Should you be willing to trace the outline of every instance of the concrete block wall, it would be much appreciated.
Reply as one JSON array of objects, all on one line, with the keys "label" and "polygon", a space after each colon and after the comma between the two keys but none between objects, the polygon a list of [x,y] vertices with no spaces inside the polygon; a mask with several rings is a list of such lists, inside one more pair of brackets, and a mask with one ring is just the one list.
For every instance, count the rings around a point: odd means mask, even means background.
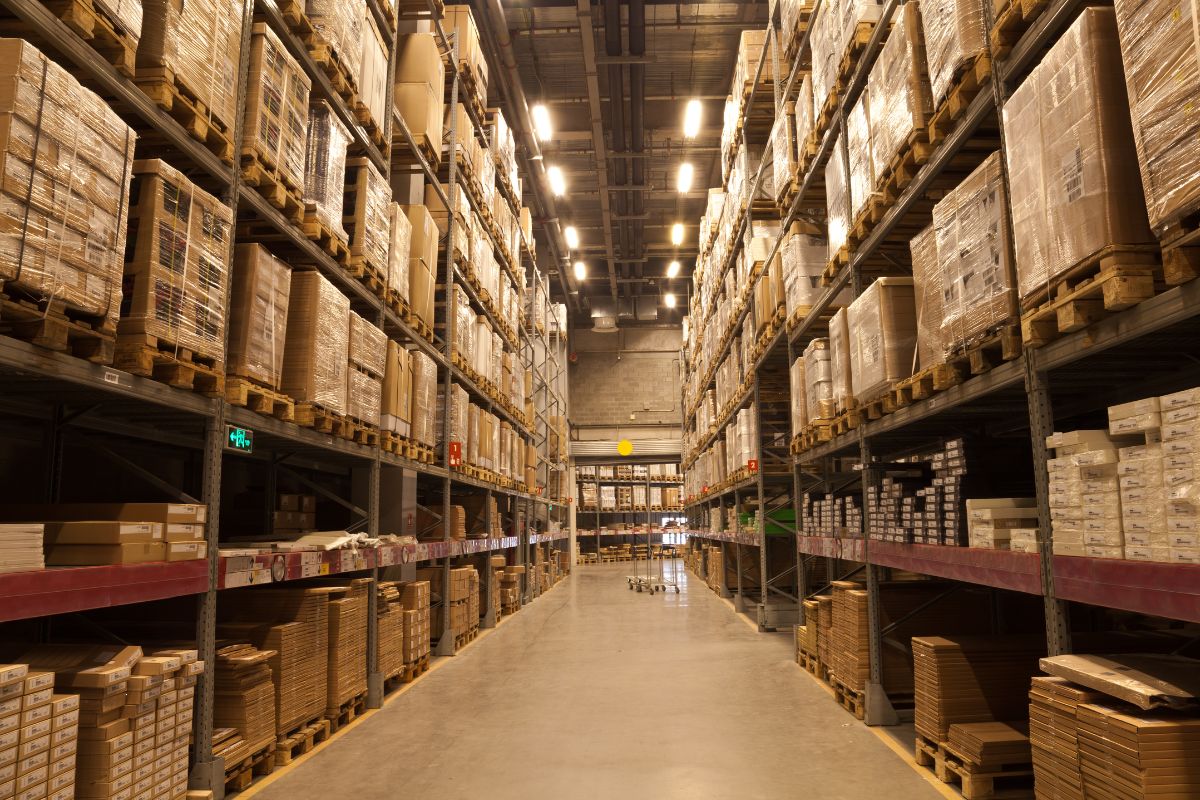
[{"label": "concrete block wall", "polygon": [[620,330],[616,333],[602,334],[585,329],[574,332],[571,344],[578,360],[569,367],[570,395],[572,418],[581,439],[607,439],[617,435],[631,439],[678,438],[682,422],[680,403],[680,352],[682,333],[679,327],[647,327]]}]

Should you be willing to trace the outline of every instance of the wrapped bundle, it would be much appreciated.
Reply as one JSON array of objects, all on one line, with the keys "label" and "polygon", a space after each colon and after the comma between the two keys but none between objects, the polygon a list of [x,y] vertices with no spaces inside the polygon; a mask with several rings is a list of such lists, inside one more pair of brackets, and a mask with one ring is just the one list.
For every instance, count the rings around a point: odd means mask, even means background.
[{"label": "wrapped bundle", "polygon": [[814,339],[806,346],[803,356],[804,368],[803,368],[805,412],[805,419],[808,424],[832,419],[837,415],[834,399],[833,364],[832,360],[833,352],[828,339]]},{"label": "wrapped bundle", "polygon": [[872,127],[869,112],[869,91],[864,89],[863,93],[853,107],[846,121],[846,144],[849,161],[849,187],[850,203],[849,220],[855,221],[866,207],[875,190],[876,166],[872,159]]},{"label": "wrapped bundle", "polygon": [[256,158],[269,168],[278,170],[284,185],[301,195],[305,184],[305,163],[308,132],[308,107],[311,81],[300,65],[289,53],[266,23],[255,23],[252,30],[249,80],[244,123],[244,145],[252,148]]},{"label": "wrapped bundle", "polygon": [[829,259],[834,258],[841,249],[847,245],[851,221],[850,216],[850,179],[846,172],[845,141],[843,136],[839,135],[835,140],[825,168],[825,179],[827,206],[828,245]]},{"label": "wrapped bundle", "polygon": [[402,301],[406,306],[409,301],[409,262],[411,251],[411,235],[412,225],[402,206],[394,202],[389,204],[388,217],[388,227],[389,231],[386,284],[390,302]]},{"label": "wrapped bundle", "polygon": [[227,373],[253,380],[269,388],[278,389],[282,370],[291,280],[291,268],[257,243],[244,243],[236,246],[231,288],[229,346]]},{"label": "wrapped bundle", "polygon": [[435,362],[425,354],[417,350],[410,351],[411,362],[412,402],[411,407],[412,419],[411,430],[413,440],[432,448],[437,443],[437,435],[434,429],[434,417],[437,394],[437,370]]},{"label": "wrapped bundle", "polygon": [[388,340],[384,380],[381,390],[381,401],[380,424],[382,429],[393,432],[401,436],[409,437],[411,432],[412,412],[412,376],[410,355],[408,351],[392,340]]},{"label": "wrapped bundle", "polygon": [[348,131],[336,118],[328,104],[323,101],[313,101],[309,108],[309,128],[305,172],[305,191],[306,217],[317,221],[333,235],[345,242],[348,237],[342,223],[347,146],[349,139]]},{"label": "wrapped bundle", "polygon": [[390,47],[389,38],[379,28],[364,3],[362,7],[363,20],[362,29],[363,33],[358,82],[359,86],[359,100],[355,112],[360,115],[364,109],[369,116],[370,126],[381,131],[386,120],[386,99],[389,76],[388,69],[388,51]]},{"label": "wrapped bundle", "polygon": [[917,334],[913,282],[911,278],[879,278],[847,308],[847,325],[850,343],[851,392],[855,398],[870,400],[896,381],[912,375]]},{"label": "wrapped bundle", "polygon": [[869,112],[872,161],[877,174],[883,172],[896,156],[904,152],[913,133],[923,130],[933,109],[930,86],[924,62],[920,12],[917,0],[910,0],[899,8],[892,28],[868,79]]},{"label": "wrapped bundle", "polygon": [[829,324],[829,340],[832,381],[832,397],[836,414],[852,408],[855,401],[851,380],[851,342],[848,324],[848,308],[840,308],[832,317]]},{"label": "wrapped bundle", "polygon": [[388,277],[390,234],[389,226],[392,197],[391,188],[387,180],[366,157],[357,157],[346,161],[346,182],[343,204],[345,215],[343,219],[348,234],[351,257],[366,268],[375,272],[381,280]]},{"label": "wrapped bundle", "polygon": [[934,109],[942,104],[961,69],[979,55],[986,52],[986,34],[982,3],[975,0],[921,0],[920,11],[926,58]]},{"label": "wrapped bundle", "polygon": [[349,315],[349,336],[348,353],[350,364],[354,367],[376,377],[383,377],[385,370],[387,343],[386,333],[352,310]]},{"label": "wrapped bundle", "polygon": [[434,288],[437,271],[438,235],[436,224],[428,210],[424,205],[403,206],[410,223],[411,253],[408,264],[408,300],[411,311],[420,321],[431,328],[434,322]]},{"label": "wrapped bundle", "polygon": [[346,414],[350,300],[319,273],[312,271],[293,274],[288,309],[287,333],[280,390],[298,401],[314,403],[331,412]]},{"label": "wrapped bundle", "polygon": [[805,390],[805,362],[803,356],[794,360],[789,370],[791,415],[791,433],[793,437],[802,432],[807,426],[807,404]]},{"label": "wrapped bundle", "polygon": [[913,274],[917,321],[917,342],[919,369],[925,369],[944,362],[946,347],[946,336],[941,324],[944,319],[944,306],[942,272],[939,262],[936,231],[934,225],[929,225],[910,241],[910,250]]},{"label": "wrapped bundle", "polygon": [[317,35],[318,43],[333,51],[332,61],[338,65],[343,75],[348,79],[356,90],[359,86],[364,32],[363,28],[367,12],[365,0],[306,0],[305,12]]}]

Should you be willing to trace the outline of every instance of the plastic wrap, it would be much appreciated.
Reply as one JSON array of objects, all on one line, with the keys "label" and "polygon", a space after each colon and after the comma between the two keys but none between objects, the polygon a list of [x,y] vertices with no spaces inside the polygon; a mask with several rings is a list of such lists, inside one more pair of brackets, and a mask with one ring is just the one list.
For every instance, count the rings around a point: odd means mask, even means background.
[{"label": "plastic wrap", "polygon": [[434,419],[438,385],[436,363],[419,349],[410,351],[412,394],[411,412],[412,416],[411,427],[413,440],[430,447],[435,446],[438,436],[434,429]]},{"label": "plastic wrap", "polygon": [[922,54],[921,20],[917,0],[910,0],[900,7],[886,42],[870,73],[867,90],[870,126],[872,162],[878,175],[905,149],[913,131],[923,130],[933,109],[931,91]]},{"label": "plastic wrap", "polygon": [[815,132],[815,117],[814,113],[812,80],[811,73],[803,73],[797,98],[794,103],[794,135],[798,157],[803,164],[806,155],[815,146],[812,142]]},{"label": "plastic wrap", "polygon": [[479,422],[481,409],[472,402],[468,407],[467,432],[464,459],[467,464],[478,465],[479,461]]},{"label": "plastic wrap", "polygon": [[380,378],[352,369],[348,371],[347,398],[347,415],[365,424],[376,426],[380,425],[380,416],[382,392],[382,382]]},{"label": "plastic wrap", "polygon": [[390,48],[388,37],[378,28],[372,15],[363,4],[362,44],[359,74],[359,98],[360,108],[364,105],[378,129],[382,130],[387,117],[387,86],[389,78],[388,52]]},{"label": "plastic wrap", "polygon": [[474,354],[471,363],[474,370],[482,377],[486,378],[490,369],[493,338],[491,325],[489,320],[483,314],[474,316],[473,326],[474,330]]},{"label": "plastic wrap", "polygon": [[773,172],[775,177],[775,193],[778,198],[790,186],[796,163],[796,140],[794,108],[788,103],[785,114],[776,118],[772,135]]},{"label": "plastic wrap", "polygon": [[344,202],[351,256],[358,259],[384,276],[388,268],[390,235],[389,226],[392,197],[390,183],[365,156],[346,160],[346,187]]},{"label": "plastic wrap", "polygon": [[308,122],[308,109],[311,81],[300,65],[289,53],[266,23],[254,23],[251,43],[249,75],[244,126],[244,141],[268,167],[274,167],[279,171],[285,184],[298,191],[304,186]]},{"label": "plastic wrap", "polygon": [[[937,203],[933,212],[933,224],[936,231],[936,247],[943,305],[940,333],[944,354],[970,344],[999,325],[1016,318],[1018,311],[1014,270],[1009,250],[1005,209],[1007,204],[1000,154],[996,152],[991,155],[958,186]],[[914,260],[914,280],[918,270]]]},{"label": "plastic wrap", "polygon": [[1022,300],[1048,287],[1069,269],[1109,245],[1152,242],[1139,175],[1112,9],[1087,8],[1004,105],[1004,119],[1019,289]]},{"label": "plastic wrap", "polygon": [[917,344],[919,368],[926,369],[945,361],[946,335],[942,325],[944,318],[944,300],[941,268],[939,264],[937,235],[934,225],[929,225],[910,241],[910,250],[913,273],[917,328]]},{"label": "plastic wrap", "polygon": [[841,248],[847,244],[851,221],[849,217],[850,211],[849,179],[846,173],[844,154],[845,142],[840,134],[835,140],[826,165],[825,172],[829,257],[834,257]]},{"label": "plastic wrap", "polygon": [[475,364],[475,341],[476,317],[465,291],[460,285],[455,285],[453,306],[454,320],[454,331],[453,352],[462,363],[472,368]]},{"label": "plastic wrap", "polygon": [[[504,354],[503,340],[498,332],[493,331],[490,355],[490,365],[486,377],[499,387],[502,383],[502,362]],[[501,394],[507,398],[507,391],[502,389]]]},{"label": "plastic wrap", "polygon": [[407,304],[409,297],[409,261],[411,250],[411,224],[401,205],[393,202],[388,205],[388,249],[386,279],[386,284],[389,294],[393,293]]},{"label": "plastic wrap", "polygon": [[[851,342],[848,324],[848,308],[841,308],[834,313],[829,324],[829,342],[832,386],[832,396],[835,412],[839,413],[848,410],[855,400],[851,380]],[[810,410],[810,420],[814,417]]]},{"label": "plastic wrap", "polygon": [[912,375],[917,334],[913,284],[912,278],[880,278],[873,283],[847,308],[847,323],[850,340],[851,393],[858,399],[869,401],[896,381]]},{"label": "plastic wrap", "polygon": [[142,0],[142,35],[138,45],[136,60],[139,84],[154,81],[179,85],[220,122],[230,142],[233,138],[234,124],[239,110],[236,106],[238,56],[241,50],[243,4],[235,0],[195,0],[185,3],[174,0]]},{"label": "plastic wrap", "polygon": [[331,283],[315,271],[293,273],[288,309],[287,331],[280,390],[297,401],[315,403],[334,413],[346,413],[350,300]]},{"label": "plastic wrap", "polygon": [[846,123],[847,128],[846,143],[849,158],[850,220],[855,220],[863,209],[874,192],[876,171],[872,158],[872,129],[869,114],[869,91],[865,88],[862,94],[851,110]]},{"label": "plastic wrap", "polygon": [[385,371],[386,361],[387,338],[384,332],[352,310],[349,315],[350,333],[348,352],[348,358],[352,365],[377,377],[382,377]]},{"label": "plastic wrap", "polygon": [[411,254],[408,265],[409,281],[408,301],[412,312],[425,324],[432,326],[434,321],[434,289],[437,272],[438,236],[436,223],[426,207],[422,205],[403,206],[410,223]]},{"label": "plastic wrap", "polygon": [[740,410],[737,415],[738,438],[741,460],[736,466],[740,468],[747,465],[752,460],[761,462],[759,451],[759,436],[757,410],[752,403],[750,407]]},{"label": "plastic wrap", "polygon": [[[465,448],[469,446],[468,436],[469,432],[470,403],[467,391],[456,383],[451,383],[451,389],[449,407],[449,424],[448,429],[449,441],[461,443]],[[439,385],[437,391],[437,398],[435,414],[435,434],[439,445],[443,443],[443,436],[446,431],[443,418],[444,410],[448,405],[445,401],[443,387]]]},{"label": "plastic wrap", "polygon": [[803,431],[807,425],[807,409],[805,389],[805,362],[803,356],[794,360],[789,369],[790,387],[790,405],[791,435],[794,437]]},{"label": "plastic wrap", "polygon": [[858,34],[858,25],[871,25],[879,20],[881,5],[873,0],[835,0],[827,4],[823,1],[812,24],[810,36],[812,63],[814,106],[818,115],[826,103],[846,52]]},{"label": "plastic wrap", "polygon": [[409,352],[394,341],[388,340],[387,345],[387,362],[384,383],[382,388],[381,427],[405,437],[410,436],[412,416],[412,383],[411,360]]},{"label": "plastic wrap", "polygon": [[1200,121],[1195,112],[1194,99],[1200,95],[1200,7],[1195,0],[1117,0],[1115,10],[1133,128],[1145,197],[1148,205],[1150,222],[1156,229],[1196,211],[1200,203]]},{"label": "plastic wrap", "polygon": [[333,52],[332,59],[326,54],[326,58],[338,64],[349,79],[358,89],[362,56],[365,18],[367,13],[365,0],[306,0],[305,12],[317,35]]},{"label": "plastic wrap", "polygon": [[269,388],[278,389],[283,362],[291,278],[290,267],[258,244],[242,243],[235,248],[230,306],[229,349],[226,365],[227,374],[251,379]]},{"label": "plastic wrap", "polygon": [[440,152],[444,111],[445,67],[439,52],[436,37],[431,33],[409,33],[398,36],[398,53],[393,100],[394,109],[408,128],[418,144],[424,144],[430,152]]},{"label": "plastic wrap", "polygon": [[804,363],[803,373],[806,423],[811,424],[818,421],[834,419],[837,409],[834,402],[833,353],[829,339],[814,339],[806,346],[803,357]]},{"label": "plastic wrap", "polygon": [[51,297],[62,301],[66,307],[99,318],[98,328],[113,331],[121,304],[121,285],[129,210],[128,203],[136,135],[102,99],[84,88],[63,69],[22,39],[0,39],[0,68],[7,90],[0,102],[0,156],[3,160],[3,181],[0,185],[0,281],[40,299]]},{"label": "plastic wrap", "polygon": [[347,240],[347,235],[342,223],[348,132],[324,101],[313,101],[309,108],[309,126],[305,173],[305,199],[308,213],[315,215],[316,219],[342,240]]},{"label": "plastic wrap", "polygon": [[118,334],[149,334],[177,348],[190,350],[195,354],[223,361],[225,352],[225,312],[229,283],[230,234],[233,218],[231,210],[216,198],[191,183],[177,170],[158,159],[136,161],[132,169],[137,179],[131,190],[130,235]]},{"label": "plastic wrap", "polygon": [[975,0],[919,0],[926,61],[934,107],[940,106],[944,99],[961,67],[978,54],[986,50],[986,36],[983,4]]},{"label": "plastic wrap", "polygon": [[[737,58],[735,62],[732,92],[735,97],[739,97],[749,92],[749,85],[754,79],[767,39],[765,28],[745,29],[740,34]],[[765,80],[770,78],[771,63],[768,55],[768,59],[764,65],[760,79]]]}]

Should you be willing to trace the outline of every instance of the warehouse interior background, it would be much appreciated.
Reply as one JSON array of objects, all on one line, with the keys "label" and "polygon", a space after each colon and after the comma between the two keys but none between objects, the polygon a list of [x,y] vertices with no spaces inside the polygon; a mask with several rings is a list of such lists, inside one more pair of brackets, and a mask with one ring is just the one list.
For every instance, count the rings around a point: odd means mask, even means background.
[{"label": "warehouse interior background", "polygon": [[784,797],[1076,800],[1200,797],[1200,196],[1200,0],[469,0],[0,0],[0,800],[184,800],[333,798]]}]

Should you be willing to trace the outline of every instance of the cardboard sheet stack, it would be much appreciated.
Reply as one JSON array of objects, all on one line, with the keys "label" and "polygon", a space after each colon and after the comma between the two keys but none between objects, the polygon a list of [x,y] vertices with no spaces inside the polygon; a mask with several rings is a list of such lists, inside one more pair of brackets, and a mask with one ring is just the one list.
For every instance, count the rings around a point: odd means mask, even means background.
[{"label": "cardboard sheet stack", "polygon": [[75,693],[56,693],[54,673],[29,670],[28,664],[16,664],[0,664],[0,798],[36,797],[54,800],[72,800],[75,796],[76,756],[81,698]]},{"label": "cardboard sheet stack", "polygon": [[1047,447],[1053,449],[1055,455],[1048,460],[1049,480],[1049,495],[1053,548],[1055,555],[1087,556],[1105,558],[1124,558],[1124,546],[1119,477],[1117,473],[1119,458],[1118,445],[1105,430],[1079,430],[1066,432],[1058,432],[1047,438]]},{"label": "cardboard sheet stack", "polygon": [[380,581],[377,585],[377,667],[384,680],[390,680],[403,674],[405,664],[404,641],[404,610],[401,600],[400,583],[392,581]]},{"label": "cardboard sheet stack", "polygon": [[0,524],[0,573],[19,572],[45,569],[45,562],[43,551],[43,525],[36,523]]},{"label": "cardboard sheet stack", "polygon": [[391,186],[367,157],[357,157],[346,160],[346,183],[343,201],[344,224],[348,233],[353,268],[373,274],[381,280],[386,280],[389,268],[390,227],[392,203]]},{"label": "cardboard sheet stack", "polygon": [[[66,70],[21,39],[0,39],[0,74],[11,87],[0,107],[9,123],[0,138],[7,179],[0,190],[0,218],[4,232],[0,240],[0,280],[39,299],[51,297],[63,301],[66,307],[95,317],[100,330],[114,332],[121,302],[121,280],[125,254],[128,205],[121,200],[128,196],[136,135],[102,99],[82,86]],[[35,138],[35,130],[44,143],[35,154],[26,143]],[[26,180],[10,179],[24,173]]]},{"label": "cardboard sheet stack", "polygon": [[344,705],[352,702],[366,692],[367,622],[368,593],[374,590],[374,581],[370,577],[352,580],[348,586],[328,587],[328,663],[327,674],[328,688],[326,712],[330,716],[336,716]]},{"label": "cardboard sheet stack", "polygon": [[276,734],[282,737],[321,717],[326,710],[329,638],[329,613],[327,592],[321,589],[280,589],[253,587],[239,592],[230,607],[236,609],[235,616],[241,620],[221,624],[218,629],[219,636],[251,642],[260,649],[273,651],[274,655],[270,660],[275,698]]},{"label": "cardboard sheet stack", "polygon": [[[275,651],[258,649],[246,643],[233,643],[218,648],[215,675],[214,724],[214,754],[224,757],[227,775],[237,769],[247,760],[258,756],[265,750],[273,751],[277,735],[273,684],[270,663],[278,655]],[[233,730],[237,735],[217,735],[220,729]]]},{"label": "cardboard sheet stack", "polygon": [[439,274],[438,261],[438,227],[428,208],[423,205],[410,205],[403,207],[410,223],[410,253],[408,265],[408,303],[412,314],[431,330],[434,324],[434,308],[435,282]]},{"label": "cardboard sheet stack", "polygon": [[349,133],[335,115],[326,101],[319,100],[309,103],[309,128],[306,152],[305,187],[306,221],[318,224],[332,237],[344,243],[348,242],[348,236],[343,224],[344,190]]},{"label": "cardboard sheet stack", "polygon": [[832,669],[833,661],[832,639],[833,625],[833,595],[818,595],[814,599],[817,603],[817,613],[816,617],[817,631],[817,653],[819,661],[828,669]]},{"label": "cardboard sheet stack", "polygon": [[205,525],[207,517],[207,505],[156,503],[99,503],[39,505],[6,504],[0,507],[0,519],[42,523],[46,566],[79,566],[191,560],[206,557]]},{"label": "cardboard sheet stack", "polygon": [[411,664],[430,655],[432,637],[430,609],[431,594],[429,581],[420,580],[403,583],[401,590],[401,602],[404,609],[403,638],[403,655],[405,664]]},{"label": "cardboard sheet stack", "polygon": [[383,381],[385,377],[388,339],[383,331],[351,310],[349,314],[348,360],[346,394],[346,415],[358,421],[376,427],[380,426],[382,403]]},{"label": "cardboard sheet stack", "polygon": [[1084,800],[1083,781],[1080,767],[1077,710],[1080,706],[1101,700],[1102,694],[1074,684],[1062,678],[1038,675],[1033,677],[1030,691],[1029,726],[1036,794],[1037,800]]},{"label": "cardboard sheet stack", "polygon": [[954,751],[962,755],[972,765],[983,771],[1000,770],[1006,766],[1031,764],[1031,749],[1028,724],[1023,719],[1011,722],[1001,721],[952,724],[949,729],[949,741]]},{"label": "cardboard sheet stack", "polygon": [[411,438],[421,444],[432,447],[437,443],[438,436],[435,429],[436,403],[438,385],[436,364],[429,356],[417,349],[410,352],[412,392],[411,411],[412,418],[411,427]]},{"label": "cardboard sheet stack", "polygon": [[[1035,498],[991,498],[987,499],[967,499],[966,506],[968,542],[970,547],[1005,550],[1016,549],[1025,552],[1023,543],[1028,540],[1031,530],[1035,547],[1038,512]],[[1015,548],[1009,548],[1014,534],[1022,544]]]},{"label": "cardboard sheet stack", "polygon": [[136,179],[130,193],[129,257],[125,265],[124,294],[118,331],[122,339],[135,344],[169,344],[223,364],[225,357],[225,308],[229,287],[230,245],[233,211],[214,196],[196,186],[178,170],[160,159],[137,160],[132,167]]}]

